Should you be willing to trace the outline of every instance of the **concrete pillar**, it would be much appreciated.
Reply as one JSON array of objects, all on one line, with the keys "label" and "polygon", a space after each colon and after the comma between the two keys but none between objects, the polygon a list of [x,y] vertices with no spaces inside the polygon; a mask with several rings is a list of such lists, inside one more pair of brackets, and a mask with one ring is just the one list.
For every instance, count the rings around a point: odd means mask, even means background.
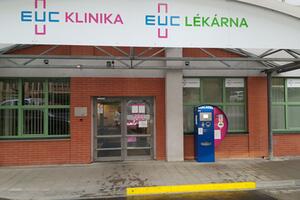
[{"label": "concrete pillar", "polygon": [[[183,127],[183,90],[182,88],[183,74],[182,70],[168,70],[166,73],[166,84],[165,88],[166,92],[165,91],[166,97],[166,145],[167,161],[184,161],[184,143],[183,138],[184,140]],[[171,52],[167,50],[167,56],[174,57],[168,53],[178,53],[182,55],[181,49],[177,50],[172,49]],[[166,62],[167,66],[174,67],[178,66],[178,63],[170,62]]]}]

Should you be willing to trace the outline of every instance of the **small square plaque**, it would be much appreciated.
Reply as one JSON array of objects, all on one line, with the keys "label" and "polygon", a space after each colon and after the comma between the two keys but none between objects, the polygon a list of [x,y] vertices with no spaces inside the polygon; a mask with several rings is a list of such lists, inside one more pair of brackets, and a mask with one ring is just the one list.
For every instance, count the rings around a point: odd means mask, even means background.
[{"label": "small square plaque", "polygon": [[87,115],[87,107],[75,107],[75,111],[74,114],[75,112],[75,117],[86,117]]}]

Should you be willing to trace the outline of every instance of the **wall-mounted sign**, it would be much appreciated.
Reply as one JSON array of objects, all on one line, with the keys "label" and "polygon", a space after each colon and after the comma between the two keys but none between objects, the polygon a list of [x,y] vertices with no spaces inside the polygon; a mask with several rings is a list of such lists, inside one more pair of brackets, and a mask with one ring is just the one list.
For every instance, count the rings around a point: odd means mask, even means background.
[{"label": "wall-mounted sign", "polygon": [[228,88],[243,88],[245,84],[244,81],[244,79],[242,78],[226,78],[225,81],[225,87]]},{"label": "wall-mounted sign", "polygon": [[300,88],[300,79],[287,79],[287,87],[290,88]]},{"label": "wall-mounted sign", "polygon": [[[0,43],[31,44],[91,45],[118,46],[155,47],[194,47],[227,48],[273,48],[300,49],[300,40],[295,40],[300,34],[300,24],[299,19],[268,10],[235,1],[221,0],[166,0],[160,1],[138,0],[91,0],[79,1],[57,0],[0,0],[0,26],[2,27],[0,35]],[[286,34],[290,37],[281,37]]]},{"label": "wall-mounted sign", "polygon": [[186,88],[200,88],[200,79],[198,78],[186,78],[184,79],[183,80],[183,87]]},{"label": "wall-mounted sign", "polygon": [[221,143],[224,139],[228,131],[228,125],[229,127],[228,120],[225,114],[219,107],[215,106],[214,107],[214,130],[215,142],[215,146],[217,146],[221,144]]},{"label": "wall-mounted sign", "polygon": [[88,113],[87,112],[87,107],[75,107],[74,109],[74,113],[75,117],[86,117]]}]

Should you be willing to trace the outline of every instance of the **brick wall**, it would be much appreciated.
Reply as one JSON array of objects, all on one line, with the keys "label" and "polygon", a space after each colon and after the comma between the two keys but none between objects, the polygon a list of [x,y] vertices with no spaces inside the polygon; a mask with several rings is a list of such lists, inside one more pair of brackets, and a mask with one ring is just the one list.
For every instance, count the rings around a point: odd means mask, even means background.
[{"label": "brick wall", "polygon": [[268,155],[268,115],[267,92],[267,77],[249,77],[247,82],[248,88],[248,118],[249,140],[249,151],[250,157],[262,157]]},{"label": "brick wall", "polygon": [[[101,96],[110,97],[149,97],[147,96],[155,97],[156,109],[156,154],[158,160],[164,160],[165,158],[165,104],[165,97],[164,91],[165,85],[164,79],[154,78],[136,78],[132,79],[126,78],[71,78],[71,163],[88,163],[92,162],[91,148],[92,132],[91,123],[92,125],[91,106],[93,97]],[[88,107],[88,116],[83,118],[78,118],[74,117],[74,107]]]},{"label": "brick wall", "polygon": [[17,165],[35,165],[56,164],[66,164],[70,162],[70,140],[36,140],[34,141],[0,141],[0,166]]},{"label": "brick wall", "polygon": [[298,133],[294,134],[274,134],[274,141],[273,139],[274,147],[274,155],[277,156],[300,156],[300,134]]},{"label": "brick wall", "polygon": [[[248,143],[249,139],[247,134],[230,134],[232,135],[227,135],[225,139],[222,142],[220,146],[216,147],[216,159],[231,158],[245,158],[249,157],[249,152]],[[184,156],[185,160],[193,160],[194,158],[194,136],[190,135],[185,135],[184,140]]]}]

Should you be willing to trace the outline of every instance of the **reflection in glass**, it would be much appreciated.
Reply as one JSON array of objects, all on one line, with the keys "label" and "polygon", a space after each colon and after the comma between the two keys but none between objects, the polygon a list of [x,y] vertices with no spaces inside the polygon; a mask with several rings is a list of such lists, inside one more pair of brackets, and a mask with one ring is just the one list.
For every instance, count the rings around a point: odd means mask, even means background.
[{"label": "reflection in glass", "polygon": [[192,104],[199,103],[200,99],[200,88],[183,88],[183,102],[186,104]]},{"label": "reflection in glass", "polygon": [[121,148],[121,146],[120,137],[113,137],[111,138],[98,138],[97,143],[97,148],[99,149],[114,148]]},{"label": "reflection in glass", "polygon": [[272,128],[275,129],[285,129],[285,107],[283,106],[272,106]]},{"label": "reflection in glass", "polygon": [[6,109],[4,110],[0,110],[0,136],[17,136],[18,132],[18,110],[16,109]]},{"label": "reflection in glass", "polygon": [[68,81],[49,81],[49,105],[69,105],[70,101],[70,85]]},{"label": "reflection in glass", "polygon": [[98,159],[100,157],[104,158],[107,157],[121,157],[121,150],[100,150],[98,152],[97,150],[97,155]]},{"label": "reflection in glass", "polygon": [[222,79],[216,78],[203,78],[202,83],[204,89],[203,92],[203,99],[204,103],[218,103],[222,102],[222,93],[223,95],[222,88]]},{"label": "reflection in glass", "polygon": [[234,103],[235,102],[240,103],[244,102],[244,100],[245,96],[244,98],[245,93],[244,92],[244,88],[226,88],[226,102]]},{"label": "reflection in glass", "polygon": [[294,88],[288,88],[288,101],[291,102],[300,102],[300,88],[296,87]]},{"label": "reflection in glass", "polygon": [[0,106],[14,106],[18,105],[18,81],[16,80],[0,80]]},{"label": "reflection in glass", "polygon": [[272,80],[272,101],[275,102],[284,102],[285,91],[284,86],[284,79],[280,78],[275,78],[273,79]]},{"label": "reflection in glass", "polygon": [[289,106],[288,109],[288,128],[293,129],[299,129],[300,127],[300,119],[299,115],[300,111],[300,106]]},{"label": "reflection in glass", "polygon": [[43,81],[33,80],[27,80],[23,82],[23,93],[24,97],[23,101],[23,105],[43,105],[44,103],[44,94]]},{"label": "reflection in glass", "polygon": [[98,131],[98,135],[121,135],[121,107],[120,103],[107,103],[103,104],[99,103],[97,105],[97,117]]},{"label": "reflection in glass", "polygon": [[130,147],[150,147],[151,145],[151,137],[143,137],[131,136],[127,136],[127,146]]},{"label": "reflection in glass", "polygon": [[150,149],[130,149],[127,151],[127,155],[130,156],[149,156],[151,152]]},{"label": "reflection in glass", "polygon": [[246,129],[245,120],[245,109],[243,105],[241,106],[227,106],[225,110],[226,115],[228,119],[229,125],[229,130],[244,130]]},{"label": "reflection in glass", "polygon": [[69,135],[70,131],[69,111],[69,109],[49,109],[48,114],[48,127],[49,135]]},{"label": "reflection in glass", "polygon": [[112,157],[117,157],[115,158],[121,157],[122,153],[121,149],[122,145],[121,140],[122,136],[121,129],[121,102],[104,102],[106,103],[97,102],[97,108],[96,112],[97,114],[97,137],[95,138],[96,152],[97,159]]},{"label": "reflection in glass", "polygon": [[183,112],[184,118],[183,116],[184,124],[184,133],[193,133],[194,129],[194,115],[193,106],[184,106],[183,110],[184,114]]}]

